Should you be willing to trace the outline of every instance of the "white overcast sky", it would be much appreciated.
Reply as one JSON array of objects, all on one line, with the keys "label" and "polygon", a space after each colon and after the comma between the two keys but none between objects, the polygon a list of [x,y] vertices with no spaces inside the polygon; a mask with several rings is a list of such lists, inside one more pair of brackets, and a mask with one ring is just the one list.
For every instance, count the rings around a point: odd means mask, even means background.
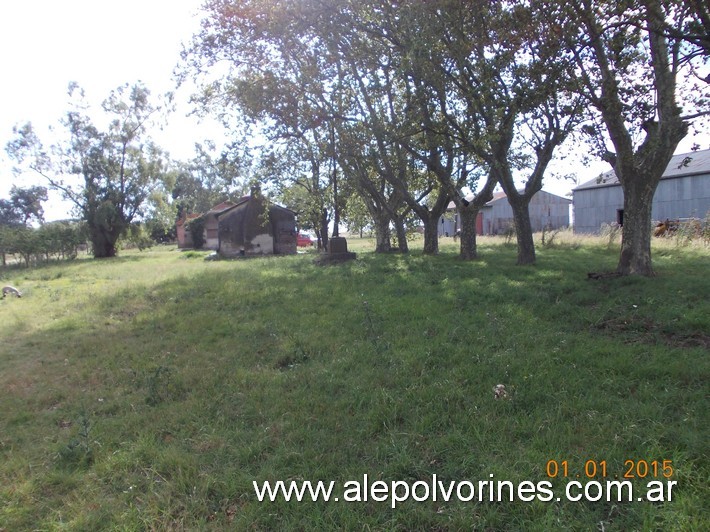
[{"label": "white overcast sky", "polygon": [[[111,90],[123,84],[142,81],[155,96],[174,89],[173,72],[178,62],[181,48],[199,28],[201,0],[123,0],[119,2],[104,0],[5,0],[0,3],[0,144],[0,197],[7,197],[12,184],[23,186],[43,183],[37,179],[33,184],[25,175],[21,180],[13,176],[11,164],[4,149],[14,125],[31,121],[40,133],[60,119],[68,108],[67,85],[74,80],[84,89],[89,100],[98,104],[106,98]],[[185,119],[189,89],[177,93],[177,100],[183,102],[182,112],[172,115],[166,128],[153,134],[154,139],[176,159],[187,159],[192,156],[194,143],[209,138],[218,142],[225,133],[213,125],[198,125],[196,119]],[[588,169],[583,167],[572,156],[564,165],[552,169],[563,173],[575,172],[584,181],[609,168],[601,163]],[[564,196],[574,186],[574,182],[546,179],[545,190]],[[68,211],[59,205],[54,194],[45,209],[48,220],[68,217]],[[694,140],[688,137],[679,148],[679,152],[688,151]],[[709,147],[706,135],[701,148]]]},{"label": "white overcast sky", "polygon": [[[7,197],[11,185],[26,186],[30,184],[12,176],[12,165],[4,150],[14,125],[31,121],[41,134],[49,125],[56,124],[68,109],[67,89],[69,82],[76,81],[85,90],[87,99],[98,104],[106,98],[110,91],[123,84],[142,81],[154,96],[174,89],[173,72],[178,62],[181,48],[199,28],[201,0],[124,0],[117,2],[102,0],[19,0],[0,2],[0,71],[2,75],[0,86],[0,197]],[[185,119],[186,107],[169,119],[168,127],[153,134],[154,139],[175,158],[186,159],[192,156],[194,143],[222,133],[215,128],[200,127],[195,119]],[[190,91],[184,90],[177,93],[178,100],[186,102]]]}]

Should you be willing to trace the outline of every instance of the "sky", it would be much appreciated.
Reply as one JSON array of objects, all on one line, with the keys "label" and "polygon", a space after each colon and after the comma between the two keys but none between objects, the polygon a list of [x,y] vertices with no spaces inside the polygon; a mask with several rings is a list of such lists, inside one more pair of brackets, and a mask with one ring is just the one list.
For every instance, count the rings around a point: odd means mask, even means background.
[{"label": "sky", "polygon": [[[0,71],[4,80],[0,85],[0,198],[7,198],[12,184],[23,187],[43,183],[38,176],[23,175],[15,178],[12,164],[3,148],[12,137],[12,126],[30,121],[41,134],[49,125],[56,125],[68,109],[67,86],[74,80],[84,89],[89,100],[97,105],[120,85],[142,81],[154,96],[176,89],[173,75],[182,47],[199,28],[201,0],[123,0],[119,2],[91,0],[18,0],[2,2],[0,9]],[[153,139],[175,159],[186,160],[194,156],[194,144],[209,139],[219,143],[226,133],[213,122],[200,122],[194,117],[187,117],[190,88],[184,87],[175,94],[179,110],[170,116],[167,127],[152,133]],[[573,151],[564,163],[555,163],[550,169],[560,174],[576,174],[578,182],[583,182],[610,168],[603,162],[584,168]],[[69,217],[69,205],[61,202],[58,193],[50,193],[50,201],[44,206],[47,221]],[[575,185],[575,181],[546,179],[544,190],[566,196]],[[682,142],[676,153],[689,151],[695,140],[689,137]],[[706,134],[700,147],[709,148],[710,142]]]},{"label": "sky", "polygon": [[[199,9],[203,0],[124,0],[117,2],[94,0],[24,0],[0,3],[0,70],[3,80],[0,84],[0,197],[7,198],[12,184],[23,186],[44,183],[37,177],[25,175],[17,179],[12,172],[13,165],[5,152],[5,145],[12,137],[12,126],[31,121],[40,134],[50,125],[56,125],[69,108],[67,89],[70,82],[75,81],[85,90],[87,99],[97,105],[109,95],[110,91],[124,84],[142,81],[154,96],[175,90],[173,72],[179,61],[181,48],[199,28]],[[194,153],[194,144],[223,133],[213,124],[198,123],[198,119],[185,117],[190,90],[177,91],[176,98],[181,109],[169,117],[168,126],[152,133],[153,139],[176,159],[189,159]],[[67,217],[66,206],[58,206],[58,194],[53,194],[45,210],[47,220]]]}]

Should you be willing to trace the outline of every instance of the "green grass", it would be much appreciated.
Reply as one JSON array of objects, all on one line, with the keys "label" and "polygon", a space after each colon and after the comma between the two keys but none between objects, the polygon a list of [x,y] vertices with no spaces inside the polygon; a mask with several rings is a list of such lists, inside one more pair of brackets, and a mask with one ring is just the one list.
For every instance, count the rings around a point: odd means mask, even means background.
[{"label": "green grass", "polygon": [[[0,301],[0,530],[314,530],[318,529],[381,530],[705,530],[710,529],[708,475],[710,304],[710,254],[706,248],[660,245],[653,251],[657,277],[587,281],[586,272],[614,269],[619,249],[599,240],[560,241],[539,250],[535,267],[515,267],[516,248],[493,238],[480,240],[481,260],[462,263],[451,240],[443,239],[439,256],[372,254],[372,241],[348,240],[358,259],[338,266],[315,267],[312,254],[232,261],[203,262],[202,255],[163,248],[103,261],[80,260],[28,270],[5,270],[2,276],[25,292],[25,298]],[[606,461],[609,477],[625,472],[625,460],[672,460],[676,485],[671,502],[405,502],[392,509],[389,502],[258,502],[251,482],[286,480],[348,480],[427,481],[435,474],[442,482],[488,479],[542,482],[550,459],[569,462],[570,476],[583,472],[585,460]],[[492,387],[505,383],[509,398],[495,401]],[[558,478],[552,483],[557,493],[566,483]]]}]

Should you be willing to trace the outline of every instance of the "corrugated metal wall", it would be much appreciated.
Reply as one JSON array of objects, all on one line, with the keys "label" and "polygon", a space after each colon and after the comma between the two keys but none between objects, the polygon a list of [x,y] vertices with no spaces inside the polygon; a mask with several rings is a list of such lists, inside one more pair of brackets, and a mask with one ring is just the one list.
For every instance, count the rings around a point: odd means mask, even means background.
[{"label": "corrugated metal wall", "polygon": [[[567,227],[570,223],[569,216],[570,200],[540,190],[531,200],[529,207],[530,219],[533,232],[540,232],[546,227],[554,229]],[[513,211],[507,200],[503,198],[482,209],[483,217],[483,234],[501,234],[506,232],[509,228],[514,226]]]},{"label": "corrugated metal wall", "polygon": [[440,219],[438,226],[438,236],[449,236],[453,237],[457,230],[457,225],[458,215],[455,213],[448,213]]},{"label": "corrugated metal wall", "polygon": [[[652,217],[654,221],[694,217],[703,219],[710,210],[710,174],[705,174],[661,180],[655,194],[652,207]],[[602,224],[608,224],[618,222],[618,212],[623,209],[623,196],[620,184],[615,186],[591,188],[574,191],[574,231],[580,233],[598,233]]]},{"label": "corrugated metal wall", "polygon": [[611,186],[598,188],[580,190],[574,192],[573,202],[574,216],[574,231],[581,233],[598,233],[602,224],[609,224],[618,222],[618,211],[623,209],[623,194],[620,186]]}]

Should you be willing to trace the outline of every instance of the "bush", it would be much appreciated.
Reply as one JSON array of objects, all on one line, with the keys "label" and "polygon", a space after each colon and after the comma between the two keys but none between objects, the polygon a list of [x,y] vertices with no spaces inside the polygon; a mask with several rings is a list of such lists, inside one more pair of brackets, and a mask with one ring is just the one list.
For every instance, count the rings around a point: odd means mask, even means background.
[{"label": "bush", "polygon": [[71,259],[76,258],[80,246],[86,243],[87,239],[85,224],[71,221],[61,221],[44,224],[38,228],[23,226],[11,227],[5,226],[0,229],[0,251],[3,256],[3,265],[6,265],[6,255],[17,255],[21,256],[26,267],[41,261],[49,262],[52,258],[59,259]]},{"label": "bush", "polygon": [[132,224],[129,228],[126,235],[123,238],[123,247],[130,249],[131,248],[137,248],[141,251],[151,248],[155,243],[145,229],[143,225],[139,224]]},{"label": "bush", "polygon": [[204,231],[205,229],[206,219],[203,215],[199,217],[191,220],[185,225],[190,232],[192,237],[193,245],[194,249],[202,249],[205,244]]}]

